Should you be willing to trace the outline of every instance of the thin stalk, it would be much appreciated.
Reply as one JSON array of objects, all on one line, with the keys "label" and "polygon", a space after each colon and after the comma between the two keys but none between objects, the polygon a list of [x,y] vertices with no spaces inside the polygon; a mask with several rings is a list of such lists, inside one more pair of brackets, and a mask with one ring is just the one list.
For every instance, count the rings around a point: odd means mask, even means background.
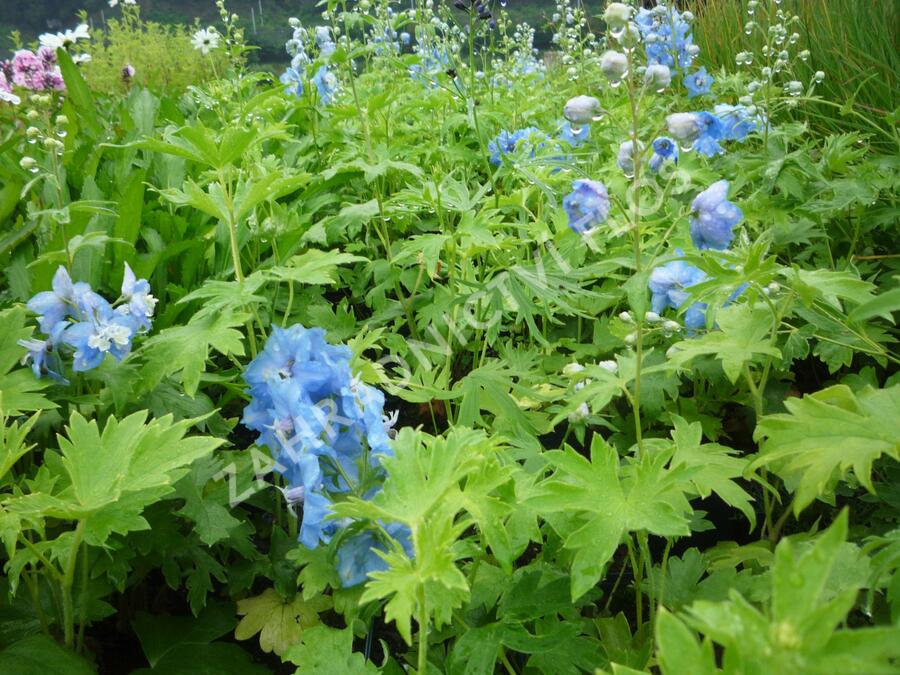
[{"label": "thin stalk", "polygon": [[417,669],[418,675],[424,675],[427,671],[428,636],[428,614],[424,586],[420,586],[418,592],[418,603],[419,643]]},{"label": "thin stalk", "polygon": [[63,600],[63,617],[65,644],[70,650],[74,645],[74,610],[72,594],[72,588],[74,580],[75,570],[77,566],[78,555],[83,538],[85,520],[79,520],[74,533],[74,537],[67,566],[61,583]]},{"label": "thin stalk", "polygon": [[641,589],[642,575],[643,568],[636,557],[632,541],[631,536],[627,536],[626,541],[630,563],[631,562],[634,579],[635,604],[636,622],[636,627],[638,630],[643,623],[643,597]]},{"label": "thin stalk", "polygon": [[[632,218],[633,234],[633,249],[635,261],[635,274],[640,275],[642,270],[641,261],[642,256],[641,245],[640,211],[641,179],[641,153],[638,140],[639,106],[638,94],[636,90],[633,57],[633,50],[627,52],[628,66],[628,80],[631,118],[631,134],[634,170],[633,183],[633,214]],[[642,435],[642,423],[640,410],[641,398],[641,377],[643,350],[643,317],[635,317],[636,327],[635,353],[636,358],[633,405],[636,442],[640,453],[643,457],[644,451]]]}]

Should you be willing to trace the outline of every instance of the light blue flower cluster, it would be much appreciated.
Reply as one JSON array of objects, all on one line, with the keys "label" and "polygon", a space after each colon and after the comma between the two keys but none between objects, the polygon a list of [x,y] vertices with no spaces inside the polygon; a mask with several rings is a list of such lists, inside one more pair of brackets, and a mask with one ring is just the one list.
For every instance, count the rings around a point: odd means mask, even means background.
[{"label": "light blue flower cluster", "polygon": [[710,157],[724,153],[725,150],[720,141],[734,141],[743,142],[748,134],[760,127],[761,121],[758,116],[752,116],[744,106],[732,106],[725,104],[719,104],[714,107],[715,112],[695,112],[670,114],[667,118],[668,131],[672,138],[676,139],[683,149],[692,149],[705,156]]},{"label": "light blue flower cluster", "polygon": [[728,248],[734,237],[733,229],[743,218],[743,214],[740,208],[727,199],[729,184],[727,180],[720,180],[712,185],[697,196],[692,204],[692,209],[697,216],[691,220],[691,235],[694,245],[699,249],[712,249],[723,250]]},{"label": "light blue flower cluster", "polygon": [[430,88],[438,88],[438,75],[444,72],[450,67],[451,59],[447,50],[436,46],[428,48],[423,45],[419,45],[417,52],[420,62],[409,67],[411,78]]},{"label": "light blue flower cluster", "polygon": [[648,63],[665,65],[672,69],[688,70],[700,49],[693,42],[690,24],[687,20],[689,14],[679,12],[675,7],[668,8],[664,5],[658,5],[652,9],[640,9],[635,16],[635,22],[640,32],[645,48]]},{"label": "light blue flower cluster", "polygon": [[701,67],[700,69],[684,77],[684,82],[685,86],[688,90],[688,98],[693,98],[705,95],[710,93],[713,82],[713,77],[707,72],[705,67]]},{"label": "light blue flower cluster", "polygon": [[635,21],[645,47],[648,65],[660,64],[681,71],[689,98],[709,94],[713,80],[712,76],[702,67],[693,73],[687,73],[694,59],[699,53],[699,47],[694,44],[689,21],[693,16],[688,12],[680,12],[675,8],[661,4],[651,9],[642,9],[638,11]]},{"label": "light blue flower cluster", "polygon": [[38,315],[39,328],[47,337],[40,339],[19,340],[19,344],[28,350],[22,363],[30,363],[34,374],[39,377],[46,373],[58,381],[65,382],[61,349],[65,346],[74,350],[72,368],[76,372],[83,372],[97,368],[109,354],[118,362],[130,353],[134,336],[150,330],[156,303],[147,280],[138,279],[126,262],[120,297],[112,304],[91,289],[90,285],[84,282],[74,283],[66,269],[60,265],[52,280],[52,290],[38,293],[28,301],[27,307]]},{"label": "light blue flower cluster", "polygon": [[[676,260],[656,268],[651,273],[648,284],[652,295],[651,300],[651,309],[659,315],[667,308],[678,309],[689,299],[689,293],[686,289],[707,280],[707,275],[700,269],[682,260]],[[687,310],[684,316],[685,324],[690,330],[696,330],[705,326],[706,303],[695,302]],[[685,255],[681,249],[676,249],[676,253],[680,256]]]},{"label": "light blue flower cluster", "polygon": [[[691,235],[694,245],[699,249],[710,249],[725,250],[734,239],[733,228],[744,218],[741,209],[727,199],[729,185],[727,181],[720,180],[699,194],[692,203],[692,209],[696,215],[691,221]],[[652,270],[648,285],[652,295],[652,310],[659,314],[667,308],[680,309],[689,297],[688,288],[707,280],[707,275],[700,269],[682,260],[677,260]],[[695,302],[689,306],[684,316],[685,326],[692,331],[706,326],[707,303]],[[730,303],[742,293],[746,285],[741,285],[729,299]],[[685,254],[678,248],[676,252],[680,257]]]},{"label": "light blue flower cluster", "polygon": [[497,136],[488,143],[488,148],[491,153],[490,162],[494,165],[499,166],[506,155],[519,154],[528,151],[530,158],[534,157],[537,150],[544,146],[547,138],[543,132],[534,127],[527,127],[513,132],[501,130]]},{"label": "light blue flower cluster", "polygon": [[585,234],[606,221],[609,215],[610,207],[610,202],[606,186],[601,182],[587,179],[575,180],[572,185],[573,191],[563,199],[563,206],[568,216],[570,228],[578,234]]},{"label": "light blue flower cluster", "polygon": [[[377,389],[364,384],[353,376],[350,365],[351,351],[347,346],[327,344],[324,330],[296,324],[286,329],[274,328],[265,348],[247,367],[243,375],[252,399],[244,411],[243,424],[260,435],[256,443],[269,447],[276,462],[276,468],[289,482],[285,494],[290,504],[303,504],[299,541],[310,549],[327,542],[347,523],[326,519],[336,496],[353,492],[368,499],[378,491],[383,475],[379,456],[392,453],[388,432],[389,424],[384,417],[384,394]],[[363,533],[348,537],[339,553],[344,584],[359,583],[382,562],[371,550],[375,535]],[[395,538],[402,542],[409,532],[398,532]]]},{"label": "light blue flower cluster", "polygon": [[[293,30],[292,38],[285,45],[286,51],[291,57],[291,64],[282,74],[279,79],[286,87],[286,92],[297,97],[303,96],[308,78],[308,69],[316,59],[327,62],[337,49],[329,26],[316,26],[311,34],[295,19],[291,19]],[[319,66],[311,80],[316,89],[320,100],[326,105],[332,102],[339,86],[337,78],[325,63]]]}]

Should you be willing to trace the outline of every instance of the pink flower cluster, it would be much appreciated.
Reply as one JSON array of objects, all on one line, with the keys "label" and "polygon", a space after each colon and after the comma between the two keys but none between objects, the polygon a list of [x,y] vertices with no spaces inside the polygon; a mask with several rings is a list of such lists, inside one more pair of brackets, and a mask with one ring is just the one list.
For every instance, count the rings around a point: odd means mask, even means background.
[{"label": "pink flower cluster", "polygon": [[56,55],[54,50],[46,47],[42,47],[35,53],[28,50],[19,50],[15,52],[12,60],[0,63],[0,91],[11,93],[12,84],[32,91],[39,91],[52,90],[61,91],[65,90],[65,84],[56,61]]}]

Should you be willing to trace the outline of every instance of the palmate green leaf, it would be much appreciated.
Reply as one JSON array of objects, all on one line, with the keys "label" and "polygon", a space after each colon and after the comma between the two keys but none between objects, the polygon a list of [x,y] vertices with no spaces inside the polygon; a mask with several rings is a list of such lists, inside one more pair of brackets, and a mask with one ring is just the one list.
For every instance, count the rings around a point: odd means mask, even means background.
[{"label": "palmate green leaf", "polygon": [[816,299],[820,298],[837,309],[842,309],[840,300],[848,300],[858,305],[869,302],[874,298],[873,291],[875,286],[869,282],[862,280],[859,276],[848,271],[836,271],[823,269],[813,270],[794,269],[787,273],[788,280],[805,304],[810,305]]},{"label": "palmate green leaf", "polygon": [[225,355],[244,356],[243,334],[235,329],[246,322],[248,315],[241,313],[225,311],[214,315],[201,313],[194,316],[188,324],[166,329],[146,341],[141,350],[145,357],[141,387],[142,392],[149,392],[167,376],[180,372],[185,393],[192,396],[196,393],[200,378],[212,349]]},{"label": "palmate green leaf", "polygon": [[[503,554],[509,537],[502,533],[503,522],[484,523],[485,519],[505,516],[508,511],[495,501],[494,488],[505,482],[507,474],[498,462],[499,441],[480,431],[459,427],[450,430],[446,438],[432,437],[408,428],[401,429],[394,444],[394,456],[381,458],[387,474],[383,489],[369,501],[354,498],[334,505],[335,516],[405,523],[411,531],[414,555],[411,559],[398,543],[383,556],[389,569],[371,574],[361,601],[386,600],[385,617],[396,624],[401,635],[409,644],[412,640],[412,619],[418,620],[423,607],[438,627],[451,622],[453,609],[461,606],[469,594],[468,582],[456,564],[456,541],[471,524],[484,525],[485,540]],[[466,509],[467,502],[474,509],[471,515]]]},{"label": "palmate green leaf", "polygon": [[[864,579],[851,579],[838,591],[828,589],[828,580],[847,533],[847,512],[843,511],[835,522],[809,546],[799,546],[790,539],[783,539],[776,549],[774,566],[771,574],[772,603],[765,613],[750,604],[734,589],[726,602],[697,601],[683,615],[687,623],[723,647],[722,663],[724,671],[761,675],[776,672],[822,675],[841,673],[864,675],[896,673],[895,659],[900,657],[900,627],[850,629],[840,628],[855,603],[858,585]],[[677,664],[680,669],[670,672],[705,672],[707,656],[689,645],[684,630],[671,625],[666,627],[672,641],[660,640],[660,662]]]},{"label": "palmate green leaf", "polygon": [[183,475],[192,462],[210,453],[224,441],[209,437],[184,437],[196,420],[185,420],[174,424],[170,415],[146,423],[146,410],[119,420],[110,416],[101,433],[96,421],[89,421],[76,412],[71,417],[64,436],[58,437],[63,464],[71,486],[59,495],[76,509],[79,518],[88,518],[93,526],[84,534],[89,543],[100,546],[112,531],[123,533],[147,525],[139,515],[143,508],[171,490],[174,482]]},{"label": "palmate green leaf", "polygon": [[785,400],[788,413],[765,416],[760,420],[755,433],[756,440],[761,441],[760,453],[750,467],[769,466],[790,484],[796,485],[794,512],[799,513],[817,497],[824,495],[851,469],[856,477],[870,492],[874,492],[871,475],[873,461],[884,455],[900,460],[900,428],[893,422],[900,418],[900,384],[884,389],[865,388],[855,393],[847,385],[835,385],[814,394]]},{"label": "palmate green leaf", "polygon": [[336,250],[326,251],[311,249],[289,259],[286,265],[274,267],[264,273],[276,279],[312,285],[331,285],[338,282],[338,266],[359,262],[367,262],[366,258]]},{"label": "palmate green leaf", "polygon": [[692,470],[689,480],[696,490],[698,495],[704,499],[714,492],[726,503],[742,512],[748,519],[751,531],[756,528],[756,514],[751,504],[752,498],[735,480],[743,476],[750,462],[742,457],[735,457],[738,451],[715,443],[702,444],[702,426],[700,422],[689,423],[678,415],[672,415],[674,428],[671,434],[676,447],[672,460],[672,466],[684,465]]},{"label": "palmate green leaf", "polygon": [[729,380],[733,383],[740,377],[743,366],[758,360],[762,357],[782,358],[779,350],[771,345],[769,341],[773,320],[771,312],[765,307],[751,307],[745,304],[739,304],[722,309],[717,316],[720,330],[713,330],[700,337],[684,340],[673,345],[670,362],[677,367],[685,367],[697,356],[711,355],[720,360],[724,371]]},{"label": "palmate green leaf", "polygon": [[381,671],[371,662],[366,660],[363,654],[353,651],[354,634],[351,629],[338,630],[324,625],[316,625],[303,632],[300,642],[293,646],[283,655],[283,659],[297,665],[296,675],[332,675],[336,673],[343,675],[375,675]]},{"label": "palmate green leaf", "polygon": [[423,527],[413,529],[412,534],[415,555],[412,560],[401,550],[394,550],[382,556],[389,566],[387,570],[371,574],[360,602],[388,599],[384,609],[386,620],[395,622],[398,630],[408,644],[412,643],[411,621],[419,618],[423,601],[437,628],[452,622],[453,610],[462,606],[469,596],[469,586],[465,576],[456,565],[453,544],[465,528],[441,518],[429,522]]},{"label": "palmate green leaf", "polygon": [[304,630],[320,624],[319,614],[331,607],[330,597],[320,595],[307,601],[299,593],[291,600],[284,600],[274,589],[268,588],[261,595],[237,601],[237,613],[243,617],[235,630],[235,639],[246,640],[259,633],[260,648],[265,652],[274,652],[279,655],[285,654],[289,648],[301,641]]},{"label": "palmate green leaf", "polygon": [[565,450],[545,453],[544,457],[555,470],[552,476],[537,486],[537,493],[528,499],[529,505],[541,512],[579,514],[574,530],[558,531],[566,548],[574,552],[572,563],[572,599],[576,600],[596,585],[626,532],[644,530],[666,537],[688,535],[690,506],[678,486],[683,478],[681,469],[670,470],[665,468],[672,452],[659,452],[653,457],[645,456],[641,461],[621,467],[617,453],[599,435],[595,435],[592,444],[590,461],[567,446]]}]

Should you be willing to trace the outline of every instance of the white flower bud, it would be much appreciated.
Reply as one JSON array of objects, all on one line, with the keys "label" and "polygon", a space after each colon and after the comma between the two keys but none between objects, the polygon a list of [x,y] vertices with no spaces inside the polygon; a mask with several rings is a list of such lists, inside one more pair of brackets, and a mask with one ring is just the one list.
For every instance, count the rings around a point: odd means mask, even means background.
[{"label": "white flower bud", "polygon": [[563,112],[564,117],[571,123],[580,125],[587,124],[593,121],[594,117],[599,115],[601,110],[599,100],[593,97],[584,95],[580,95],[572,98],[565,104]]},{"label": "white flower bud", "polygon": [[654,64],[647,67],[644,76],[645,83],[654,90],[659,91],[669,86],[671,82],[671,72],[667,65],[660,64]]},{"label": "white flower bud", "polygon": [[604,75],[612,82],[619,82],[627,72],[628,68],[628,60],[626,55],[615,51],[609,50],[602,55],[601,59],[600,68]]},{"label": "white flower bud", "polygon": [[661,321],[661,317],[658,313],[651,311],[645,312],[645,321],[649,323],[657,323]]},{"label": "white flower bud", "polygon": [[606,8],[603,18],[611,30],[621,30],[631,17],[633,9],[621,2],[611,2]]},{"label": "white flower bud", "polygon": [[619,319],[624,322],[630,324],[634,323],[634,319],[632,315],[629,311],[624,311],[619,314]]},{"label": "white flower bud", "polygon": [[597,363],[597,366],[613,374],[617,373],[618,369],[618,365],[616,361],[612,360],[604,360]]},{"label": "white flower bud", "polygon": [[573,362],[568,364],[564,367],[562,371],[564,375],[571,376],[575,374],[584,370],[586,368],[578,362]]}]

